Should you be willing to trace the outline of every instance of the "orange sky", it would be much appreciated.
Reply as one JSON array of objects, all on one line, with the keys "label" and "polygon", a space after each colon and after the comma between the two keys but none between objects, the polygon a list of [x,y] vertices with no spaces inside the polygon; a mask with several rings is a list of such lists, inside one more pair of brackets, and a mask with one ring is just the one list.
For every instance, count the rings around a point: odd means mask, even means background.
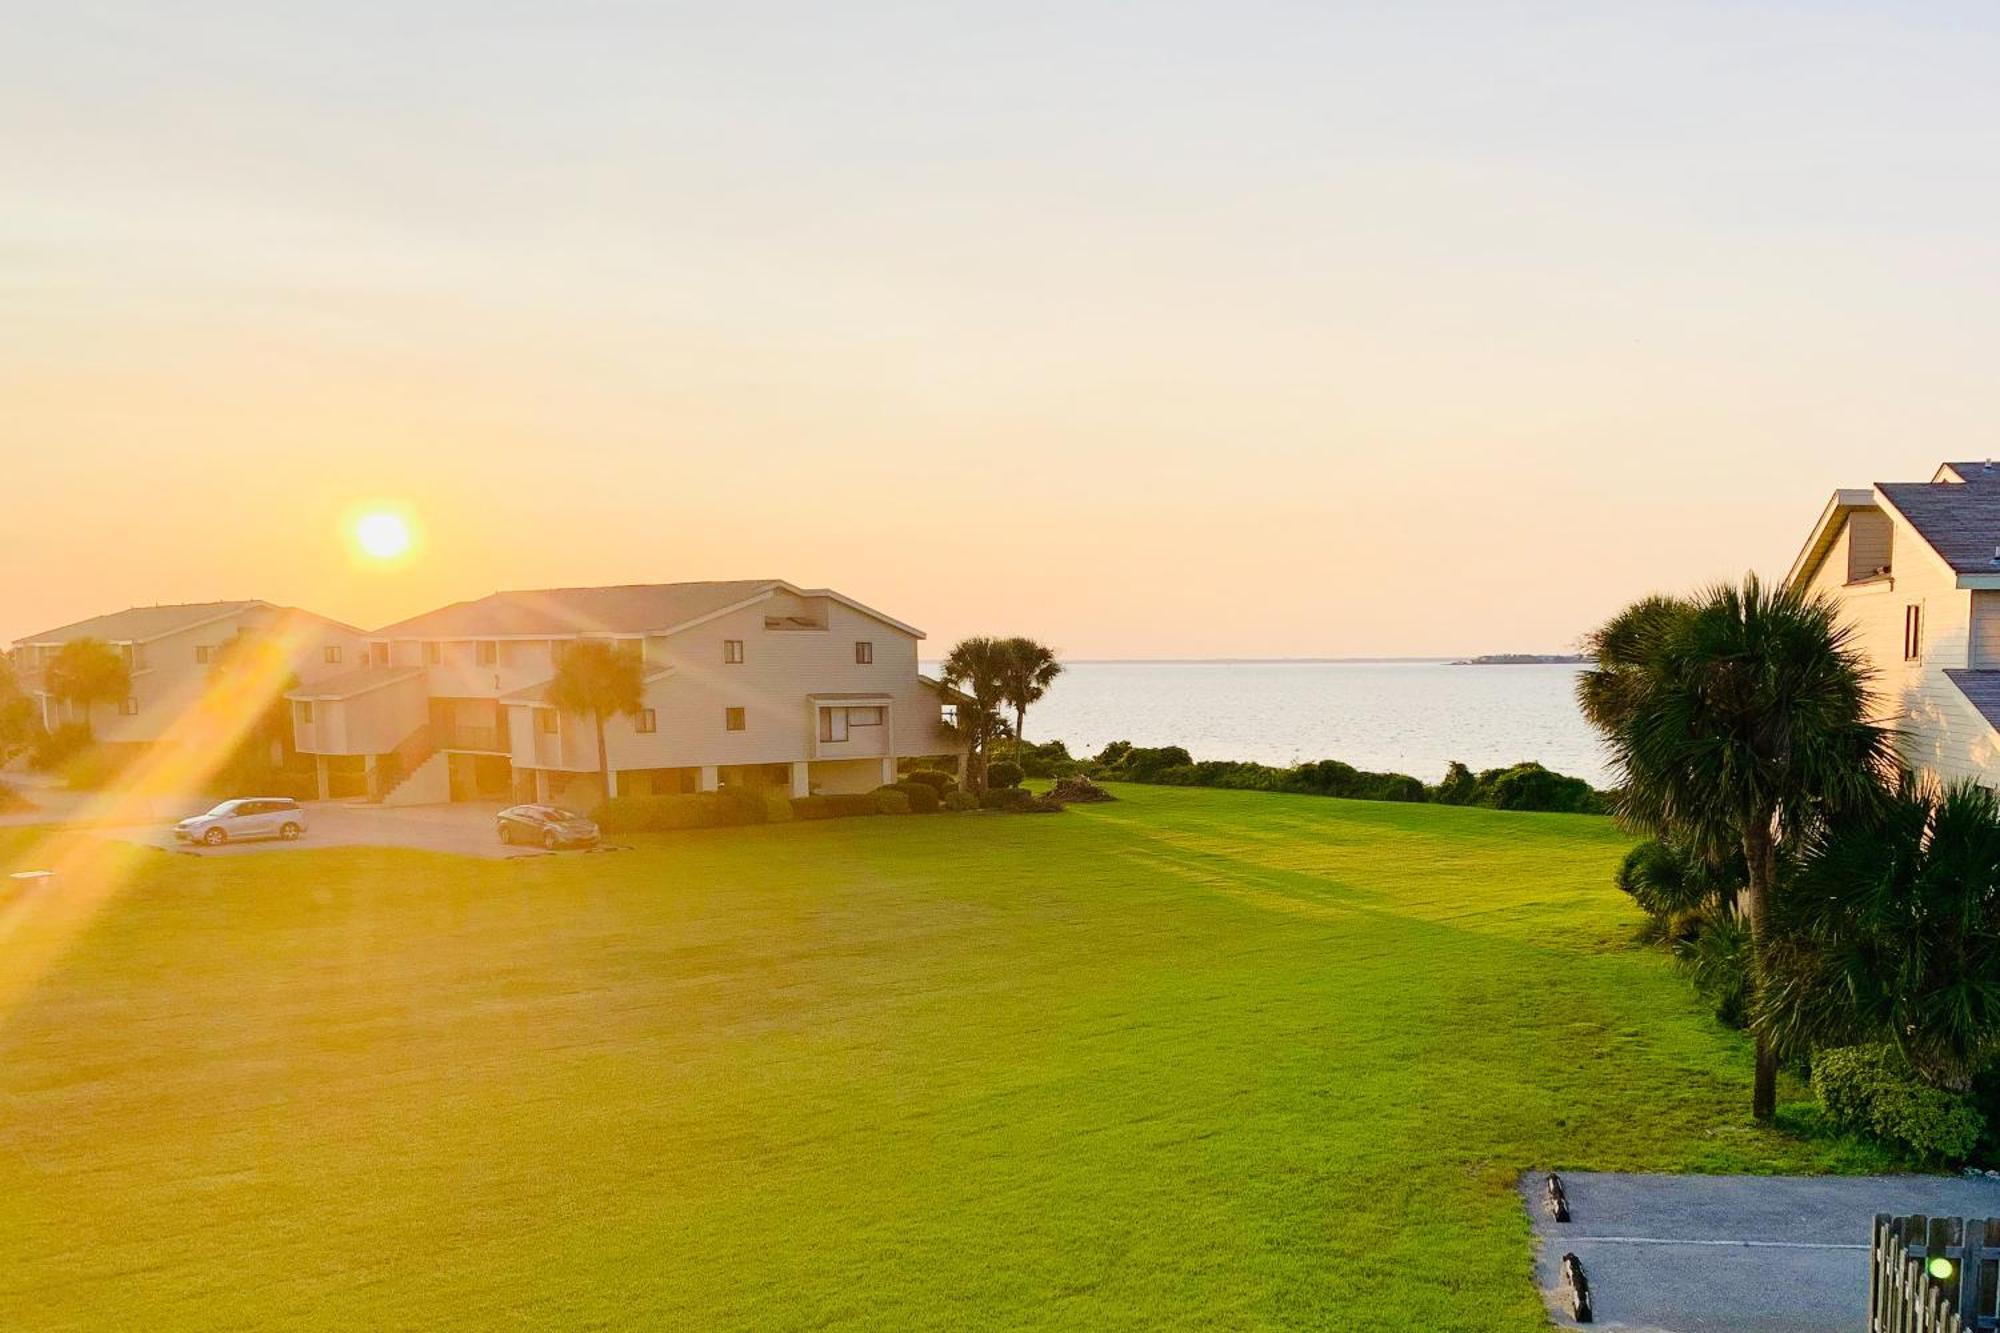
[{"label": "orange sky", "polygon": [[[195,20],[135,3],[46,18],[0,56],[0,461],[0,638],[139,602],[262,596],[370,625],[495,588],[765,575],[842,588],[932,632],[1031,632],[1078,656],[1289,656],[1557,650],[1632,595],[1787,563],[1828,491],[1992,451],[1997,334],[1994,31],[1979,10],[1938,7],[1924,18],[1699,5],[1648,17],[1575,7],[1183,5],[1144,16],[1099,5],[735,10],[197,6]],[[421,556],[391,571],[357,566],[340,521],[371,496],[404,503],[423,523]]]}]

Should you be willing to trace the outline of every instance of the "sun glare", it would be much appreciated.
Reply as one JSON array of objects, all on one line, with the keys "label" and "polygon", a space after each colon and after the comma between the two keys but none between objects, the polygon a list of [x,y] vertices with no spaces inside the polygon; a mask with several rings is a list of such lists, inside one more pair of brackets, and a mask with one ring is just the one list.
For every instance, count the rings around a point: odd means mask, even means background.
[{"label": "sun glare", "polygon": [[402,516],[386,511],[371,511],[361,515],[354,523],[354,540],[364,554],[376,560],[392,560],[406,554],[412,545],[411,526]]}]

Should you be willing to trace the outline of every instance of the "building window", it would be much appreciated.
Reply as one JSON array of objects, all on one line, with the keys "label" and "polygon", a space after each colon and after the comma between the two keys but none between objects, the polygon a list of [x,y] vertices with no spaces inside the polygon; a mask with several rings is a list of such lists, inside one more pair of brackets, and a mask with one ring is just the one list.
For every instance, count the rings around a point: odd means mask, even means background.
[{"label": "building window", "polygon": [[954,703],[945,703],[940,706],[940,721],[942,725],[955,728],[958,724],[958,705]]},{"label": "building window", "polygon": [[848,710],[841,708],[826,708],[820,710],[819,720],[818,739],[823,742],[844,742],[848,740]]},{"label": "building window", "polygon": [[543,734],[555,734],[558,727],[558,715],[554,709],[535,709],[537,731]]},{"label": "building window", "polygon": [[443,661],[443,655],[442,644],[438,642],[430,642],[425,645],[426,662],[432,665],[440,665]]},{"label": "building window", "polygon": [[194,657],[197,664],[209,664],[212,659],[212,647],[208,645],[197,645],[194,650]]},{"label": "building window", "polygon": [[657,732],[657,722],[656,711],[652,709],[642,709],[637,714],[634,720],[634,728],[636,732],[643,734],[651,734]]},{"label": "building window", "polygon": [[498,656],[498,645],[496,641],[478,641],[476,647],[476,660],[478,665],[489,666],[496,664]]},{"label": "building window", "polygon": [[730,639],[723,642],[723,659],[726,664],[742,664],[744,660],[744,640]]},{"label": "building window", "polygon": [[328,645],[323,648],[323,661],[328,664],[337,664],[342,661],[343,649],[337,645]]},{"label": "building window", "polygon": [[733,732],[747,730],[746,713],[744,707],[726,707],[725,712],[725,730]]},{"label": "building window", "polygon": [[121,715],[129,716],[136,715],[139,710],[138,700],[132,696],[128,696],[121,702],[119,710]]},{"label": "building window", "polygon": [[314,720],[314,711],[312,701],[297,701],[295,707],[295,718],[298,725],[311,725]]},{"label": "building window", "polygon": [[370,643],[369,654],[371,664],[377,666],[388,666],[390,661],[390,644],[384,640]]},{"label": "building window", "polygon": [[885,710],[881,707],[863,707],[847,709],[849,726],[861,727],[883,725]]},{"label": "building window", "polygon": [[1922,604],[1908,604],[1905,610],[1904,635],[1903,649],[1905,661],[1916,661],[1921,659],[1923,646],[1922,633]]},{"label": "building window", "polygon": [[854,646],[854,659],[857,664],[867,665],[874,663],[874,644],[869,641],[857,641]]}]

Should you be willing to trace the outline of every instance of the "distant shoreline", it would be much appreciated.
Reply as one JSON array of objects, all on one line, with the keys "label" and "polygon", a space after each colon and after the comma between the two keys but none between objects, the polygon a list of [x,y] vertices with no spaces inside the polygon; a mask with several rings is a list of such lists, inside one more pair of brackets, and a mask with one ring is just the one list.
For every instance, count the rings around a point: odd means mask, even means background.
[{"label": "distant shoreline", "polygon": [[[1185,658],[1065,658],[1065,666],[1102,665],[1332,665],[1336,664],[1421,665],[1514,665],[1585,664],[1591,659],[1573,656],[1491,655],[1471,658],[1440,656]],[[936,665],[935,661],[925,661],[926,666]]]},{"label": "distant shoreline", "polygon": [[1594,659],[1583,655],[1565,654],[1540,655],[1536,654],[1491,654],[1451,661],[1448,665],[1461,666],[1566,665],[1582,665],[1591,663]]}]

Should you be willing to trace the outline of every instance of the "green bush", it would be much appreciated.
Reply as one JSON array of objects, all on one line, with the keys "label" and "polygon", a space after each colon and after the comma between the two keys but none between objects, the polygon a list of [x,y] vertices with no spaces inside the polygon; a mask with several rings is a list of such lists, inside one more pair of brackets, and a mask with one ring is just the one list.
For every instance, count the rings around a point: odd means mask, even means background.
[{"label": "green bush", "polygon": [[590,814],[603,832],[610,834],[734,826],[767,822],[773,810],[766,794],[741,789],[727,792],[691,793],[656,796],[618,796],[599,804]]},{"label": "green bush", "polygon": [[910,797],[902,792],[889,787],[872,793],[876,801],[879,812],[884,815],[907,815],[912,813],[913,805]]},{"label": "green bush", "polygon": [[896,785],[900,787],[910,784],[928,786],[940,795],[957,790],[959,785],[957,779],[950,773],[937,770],[919,769],[903,775]]},{"label": "green bush", "polygon": [[876,792],[814,795],[792,799],[791,805],[796,819],[815,820],[859,816],[871,816],[883,813],[882,804]]},{"label": "green bush", "polygon": [[1597,814],[1606,813],[1606,802],[1585,780],[1556,773],[1537,763],[1527,762],[1496,773],[1490,783],[1481,774],[1480,785],[1484,789],[1478,803],[1502,810]]},{"label": "green bush", "polygon": [[1462,762],[1452,761],[1442,782],[1429,790],[1429,799],[1437,804],[1458,805],[1470,805],[1476,800],[1478,788],[1477,779],[1470,769]]},{"label": "green bush", "polygon": [[1074,771],[1075,761],[1061,740],[1052,740],[1041,744],[1019,743],[1014,758],[1027,777],[1042,778],[1060,776],[1059,767],[1067,765]]},{"label": "green bush", "polygon": [[1033,793],[1018,787],[990,789],[979,798],[980,808],[990,810],[1020,811],[1030,808],[1037,799]]},{"label": "green bush", "polygon": [[1896,1053],[1885,1045],[1821,1049],[1812,1056],[1811,1088],[1832,1121],[1844,1128],[1869,1133],[1903,1147],[1925,1163],[1955,1163],[1964,1160],[1978,1144],[1985,1125],[1973,1095],[1932,1087],[1920,1082]]},{"label": "green bush", "polygon": [[1424,786],[1418,779],[1405,774],[1367,772],[1337,760],[1324,760],[1300,765],[1293,769],[1285,789],[1310,794],[1358,799],[1421,803],[1425,798]]},{"label": "green bush", "polygon": [[953,790],[944,794],[942,801],[943,809],[950,812],[965,812],[980,809],[980,799],[971,792],[960,790]]},{"label": "green bush", "polygon": [[1008,761],[998,761],[989,765],[987,771],[987,782],[989,789],[1010,788],[1019,787],[1025,775],[1022,767],[1018,764]]},{"label": "green bush", "polygon": [[942,799],[939,789],[927,783],[904,781],[877,788],[878,792],[893,792],[901,794],[908,800],[910,812],[918,814],[938,813]]},{"label": "green bush", "polygon": [[30,750],[29,765],[34,771],[48,773],[59,771],[73,758],[91,748],[93,743],[88,729],[80,723],[65,723],[36,737]]},{"label": "green bush", "polygon": [[1752,948],[1748,925],[1732,912],[1719,909],[1689,917],[1685,932],[1673,941],[1673,954],[1695,989],[1722,1024],[1739,1029],[1747,1026],[1750,1012]]}]

